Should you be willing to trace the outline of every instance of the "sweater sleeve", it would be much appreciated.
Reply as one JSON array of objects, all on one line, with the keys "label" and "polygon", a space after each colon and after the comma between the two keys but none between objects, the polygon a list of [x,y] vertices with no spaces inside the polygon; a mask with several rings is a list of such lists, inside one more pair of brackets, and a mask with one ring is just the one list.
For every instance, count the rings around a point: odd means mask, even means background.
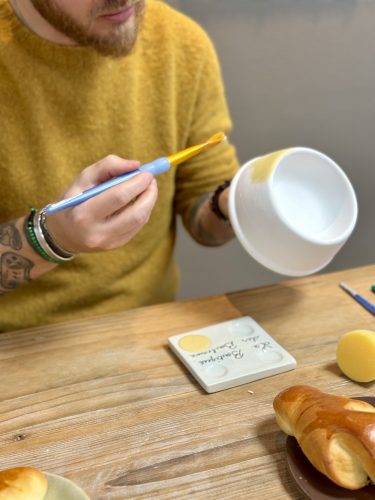
[{"label": "sweater sleeve", "polygon": [[[238,168],[238,162],[234,146],[228,140],[201,153],[178,167],[176,175],[176,183],[175,204],[176,212],[181,215],[186,229],[191,208],[198,197],[205,193],[212,191],[224,181],[233,177]],[[189,130],[187,147],[206,141],[211,135],[222,131],[228,136],[232,126],[226,101],[221,71],[216,53],[212,43],[206,35],[205,49],[202,54],[200,70],[197,80],[196,98],[192,115],[191,125]]]}]

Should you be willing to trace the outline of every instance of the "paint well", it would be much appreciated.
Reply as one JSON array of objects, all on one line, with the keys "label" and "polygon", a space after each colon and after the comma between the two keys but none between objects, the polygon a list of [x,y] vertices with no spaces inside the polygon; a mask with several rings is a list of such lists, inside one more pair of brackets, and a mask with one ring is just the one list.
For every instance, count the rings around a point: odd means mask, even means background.
[{"label": "paint well", "polygon": [[194,353],[203,351],[207,349],[211,346],[211,341],[207,336],[203,335],[187,335],[181,338],[178,343],[179,347],[185,351]]}]

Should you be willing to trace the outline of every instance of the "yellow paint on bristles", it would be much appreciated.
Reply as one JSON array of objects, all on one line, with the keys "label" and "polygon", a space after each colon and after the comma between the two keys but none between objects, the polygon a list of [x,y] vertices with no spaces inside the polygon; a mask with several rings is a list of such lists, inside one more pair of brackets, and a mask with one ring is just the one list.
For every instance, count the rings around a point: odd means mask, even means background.
[{"label": "yellow paint on bristles", "polygon": [[210,147],[214,146],[226,140],[226,136],[223,132],[219,132],[210,137],[207,141],[201,144],[193,146],[178,152],[170,155],[167,157],[169,161],[171,166],[175,166],[183,162],[205,150]]}]

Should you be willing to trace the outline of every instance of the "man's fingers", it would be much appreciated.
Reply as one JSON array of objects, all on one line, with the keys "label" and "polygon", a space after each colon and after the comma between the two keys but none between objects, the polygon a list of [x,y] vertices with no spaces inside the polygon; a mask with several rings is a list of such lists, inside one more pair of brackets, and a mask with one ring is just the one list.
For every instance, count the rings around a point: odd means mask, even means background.
[{"label": "man's fingers", "polygon": [[141,173],[117,185],[112,187],[96,196],[86,201],[75,209],[86,210],[95,220],[99,220],[110,217],[120,210],[124,208],[149,187],[153,179],[152,174],[145,172],[146,173]]},{"label": "man's fingers", "polygon": [[75,195],[85,190],[93,187],[125,173],[130,172],[139,168],[141,162],[134,160],[127,160],[114,155],[109,155],[96,163],[84,169],[78,176],[64,194],[64,198]]},{"label": "man's fingers", "polygon": [[136,234],[148,221],[156,202],[158,193],[157,184],[155,178],[148,188],[135,199],[134,203],[133,203],[122,210],[113,215],[113,217],[107,221],[107,230],[109,233],[116,234],[122,238],[122,244],[126,243],[133,236],[129,236]]},{"label": "man's fingers", "polygon": [[[157,198],[157,183],[150,172],[142,172],[134,176],[80,204],[52,215],[48,215],[48,224],[53,235],[62,246],[77,251],[96,251],[114,248],[126,243],[142,228],[149,218]],[[74,182],[66,194],[71,195],[89,188],[91,183],[98,184],[139,166],[139,162],[132,162],[113,156],[105,158],[96,164],[86,169]]]},{"label": "man's fingers", "polygon": [[109,155],[98,162],[94,165],[91,172],[95,177],[94,182],[101,183],[118,176],[124,173],[129,172],[136,169],[140,166],[140,162],[133,160],[127,160],[119,157],[115,155]]}]

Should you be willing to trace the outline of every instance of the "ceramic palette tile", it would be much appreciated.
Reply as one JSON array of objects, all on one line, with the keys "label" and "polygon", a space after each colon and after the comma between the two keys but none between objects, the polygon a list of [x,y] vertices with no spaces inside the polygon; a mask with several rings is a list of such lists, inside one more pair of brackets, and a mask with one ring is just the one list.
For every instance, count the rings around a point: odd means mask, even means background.
[{"label": "ceramic palette tile", "polygon": [[250,317],[246,316],[214,325],[173,336],[168,339],[169,346],[205,390],[210,393],[222,390],[294,369],[296,365],[296,360]]}]

